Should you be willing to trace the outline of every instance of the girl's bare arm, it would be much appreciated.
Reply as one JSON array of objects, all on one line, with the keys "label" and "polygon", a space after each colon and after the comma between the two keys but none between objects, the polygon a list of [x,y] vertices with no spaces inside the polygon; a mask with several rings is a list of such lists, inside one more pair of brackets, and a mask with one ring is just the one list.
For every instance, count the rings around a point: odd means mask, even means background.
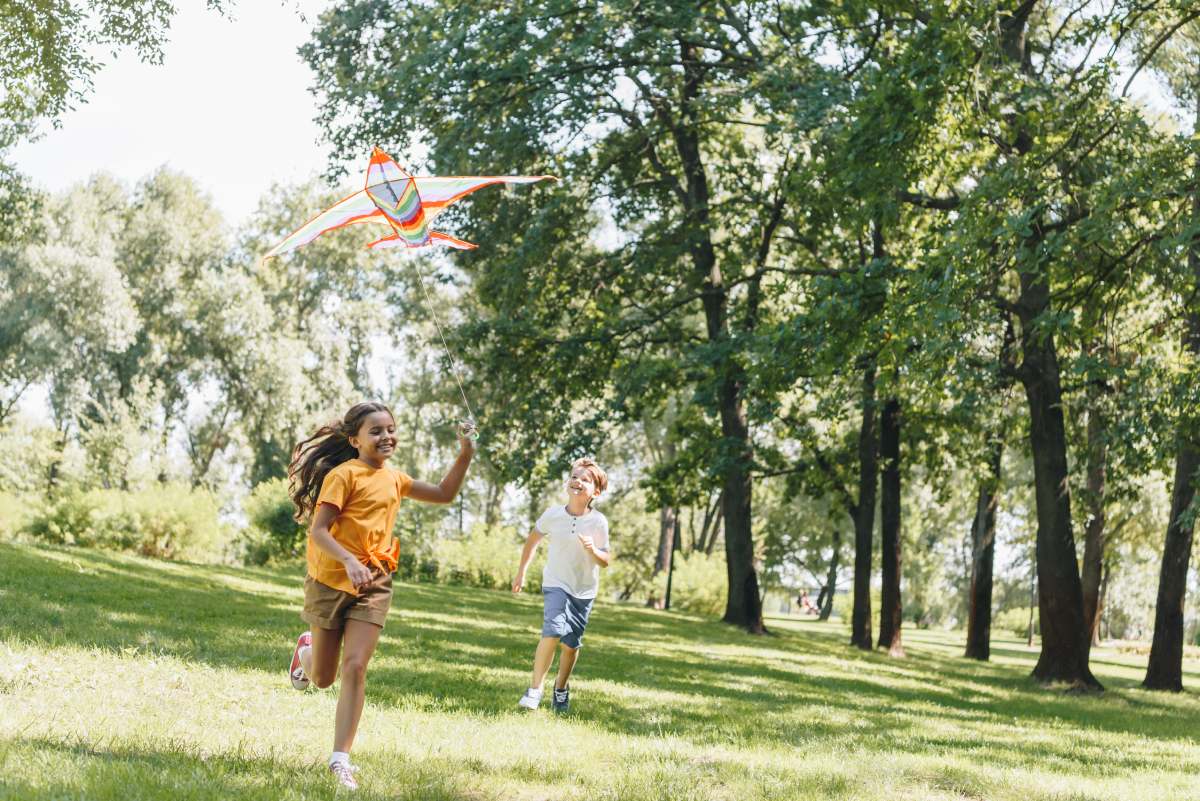
[{"label": "girl's bare arm", "polygon": [[356,588],[367,585],[371,582],[370,570],[359,562],[357,558],[333,538],[329,528],[341,510],[329,503],[320,503],[314,513],[309,534],[316,546],[344,565],[349,579]]},{"label": "girl's bare arm", "polygon": [[442,480],[436,485],[425,481],[413,480],[408,496],[415,500],[431,503],[448,504],[454,500],[464,480],[475,450],[474,444],[470,437],[459,435],[460,452],[456,460]]}]

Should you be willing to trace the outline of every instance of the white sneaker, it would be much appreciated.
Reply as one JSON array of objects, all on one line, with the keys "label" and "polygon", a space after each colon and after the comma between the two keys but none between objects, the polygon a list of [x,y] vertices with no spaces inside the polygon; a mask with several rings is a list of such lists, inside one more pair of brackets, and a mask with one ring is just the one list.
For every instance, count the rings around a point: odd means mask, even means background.
[{"label": "white sneaker", "polygon": [[530,710],[536,710],[540,704],[543,694],[542,689],[528,688],[518,703],[518,706]]},{"label": "white sneaker", "polygon": [[301,650],[306,647],[311,647],[312,637],[311,632],[306,631],[299,636],[293,654],[289,669],[290,679],[293,687],[298,690],[305,690],[311,682],[304,672],[300,658]]},{"label": "white sneaker", "polygon": [[347,762],[339,761],[329,763],[329,770],[333,775],[340,788],[353,791],[358,789],[358,784],[353,775],[355,769]]}]

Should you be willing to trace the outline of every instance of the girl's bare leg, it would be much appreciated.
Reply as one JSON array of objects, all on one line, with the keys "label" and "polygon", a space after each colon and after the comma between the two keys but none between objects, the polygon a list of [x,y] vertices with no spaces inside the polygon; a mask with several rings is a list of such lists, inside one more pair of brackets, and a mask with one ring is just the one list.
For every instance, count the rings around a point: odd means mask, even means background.
[{"label": "girl's bare leg", "polygon": [[382,630],[381,626],[349,618],[346,622],[343,639],[343,652],[341,664],[341,688],[336,712],[334,752],[349,752],[353,743],[363,708],[365,695],[365,675],[367,666],[374,652]]},{"label": "girl's bare leg", "polygon": [[300,660],[305,673],[313,684],[322,689],[331,685],[336,680],[344,629],[325,629],[315,626],[311,629],[312,643],[311,648],[301,649]]}]

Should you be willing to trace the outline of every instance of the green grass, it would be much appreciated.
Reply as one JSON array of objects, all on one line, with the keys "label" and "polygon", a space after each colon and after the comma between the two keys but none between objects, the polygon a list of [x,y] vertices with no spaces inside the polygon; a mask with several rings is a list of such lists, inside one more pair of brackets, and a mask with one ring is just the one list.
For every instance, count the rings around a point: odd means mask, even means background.
[{"label": "green grass", "polygon": [[[540,598],[461,588],[398,584],[393,610],[368,676],[367,705],[355,751],[366,799],[620,799],[778,799],[1011,799],[1015,801],[1200,800],[1200,694],[1167,695],[1138,690],[1145,656],[1100,648],[1092,666],[1109,691],[1098,698],[1042,689],[1027,678],[1036,654],[1011,638],[997,637],[991,664],[960,659],[960,635],[906,630],[907,660],[852,651],[842,625],[771,618],[772,637],[753,637],[699,618],[610,604],[597,606],[573,684],[573,715],[560,720],[547,711],[524,716],[515,711],[540,625]],[[334,796],[323,766],[330,745],[336,689],[296,693],[287,682],[284,669],[300,624],[301,580],[297,572],[173,564],[83,550],[0,545],[0,799],[40,799],[320,799]],[[1200,663],[1187,662],[1186,685],[1200,688]]]}]

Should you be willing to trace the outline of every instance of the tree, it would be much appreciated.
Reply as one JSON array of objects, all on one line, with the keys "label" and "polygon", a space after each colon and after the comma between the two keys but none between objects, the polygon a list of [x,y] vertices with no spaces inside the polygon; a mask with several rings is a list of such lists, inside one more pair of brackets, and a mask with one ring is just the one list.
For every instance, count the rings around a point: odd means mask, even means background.
[{"label": "tree", "polygon": [[[1179,417],[1176,439],[1175,473],[1171,498],[1171,510],[1162,554],[1152,647],[1143,686],[1149,689],[1181,691],[1184,630],[1184,612],[1189,564],[1193,543],[1196,489],[1200,476],[1200,426],[1193,412],[1183,412]],[[1194,21],[1200,12],[1191,11],[1186,14],[1156,20],[1142,29],[1141,65],[1149,63],[1167,79],[1168,86],[1179,103],[1193,112],[1192,131],[1200,130],[1200,70],[1195,66],[1200,49],[1200,24]],[[1195,297],[1200,284],[1200,243],[1196,240],[1200,225],[1200,190],[1194,183],[1200,176],[1200,154],[1192,150],[1192,184],[1190,188],[1186,238],[1186,273],[1180,282],[1189,288],[1179,294],[1187,299],[1182,344],[1194,372],[1195,359],[1200,358],[1200,304]]]},{"label": "tree", "polygon": [[[534,209],[511,197],[474,202],[465,213],[487,223],[490,265],[475,287],[490,314],[470,333],[491,354],[477,360],[523,376],[516,399],[489,427],[508,439],[504,428],[520,426],[537,437],[526,453],[553,453],[555,461],[591,437],[557,398],[605,397],[605,414],[584,417],[595,430],[603,418],[634,419],[639,413],[630,395],[688,382],[713,417],[704,441],[679,444],[712,454],[711,471],[721,484],[729,592],[724,620],[754,631],[763,630],[751,524],[754,456],[746,407],[749,392],[744,355],[765,311],[764,281],[788,251],[779,236],[797,196],[798,133],[778,120],[792,84],[776,84],[778,65],[804,62],[815,81],[823,71],[788,39],[796,9],[758,2],[708,7],[646,5],[629,0],[605,6],[603,14],[556,0],[542,0],[514,15],[505,3],[394,8],[379,3],[351,2],[327,15],[304,53],[318,77],[325,128],[339,150],[372,140],[392,141],[407,149],[420,130],[437,171],[556,171],[566,187]],[[600,245],[592,235],[597,214],[612,218],[621,233]],[[362,45],[383,30],[394,45],[385,55]],[[815,90],[808,96],[815,118],[827,100]],[[488,380],[501,386],[504,378],[490,371]]]}]

